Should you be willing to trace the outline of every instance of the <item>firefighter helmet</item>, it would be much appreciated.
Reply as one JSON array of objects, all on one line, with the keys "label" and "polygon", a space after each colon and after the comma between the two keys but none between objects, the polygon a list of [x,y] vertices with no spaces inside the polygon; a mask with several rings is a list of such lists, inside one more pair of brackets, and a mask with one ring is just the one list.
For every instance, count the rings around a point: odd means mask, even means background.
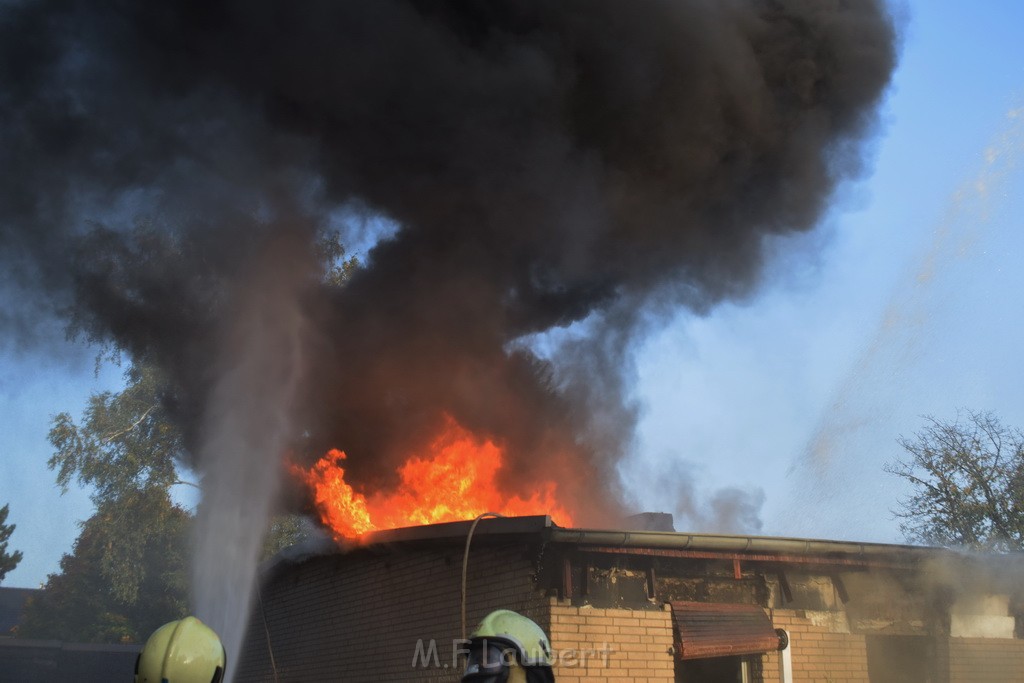
[{"label": "firefighter helmet", "polygon": [[221,683],[224,674],[226,654],[217,634],[197,618],[189,616],[161,626],[148,639],[136,662],[135,683]]},{"label": "firefighter helmet", "polygon": [[469,655],[462,683],[552,683],[554,679],[551,666],[551,646],[543,629],[530,619],[510,610],[497,610],[487,615],[480,623],[470,636]]}]

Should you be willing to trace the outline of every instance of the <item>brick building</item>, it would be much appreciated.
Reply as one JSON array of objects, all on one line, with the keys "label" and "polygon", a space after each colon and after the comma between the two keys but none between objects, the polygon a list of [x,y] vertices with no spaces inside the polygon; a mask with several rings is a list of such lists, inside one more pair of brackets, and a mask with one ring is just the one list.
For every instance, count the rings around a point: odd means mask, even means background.
[{"label": "brick building", "polygon": [[[1024,680],[1024,642],[1021,638],[1021,559],[1016,557],[973,557],[933,548],[791,539],[661,532],[563,529],[542,516],[481,521],[473,537],[466,572],[466,618],[468,630],[491,609],[510,608],[531,617],[549,633],[554,651],[556,680],[631,683],[683,681],[792,681],[975,683]],[[379,532],[364,544],[278,558],[266,571],[235,681],[459,681],[463,558],[469,522]]]}]

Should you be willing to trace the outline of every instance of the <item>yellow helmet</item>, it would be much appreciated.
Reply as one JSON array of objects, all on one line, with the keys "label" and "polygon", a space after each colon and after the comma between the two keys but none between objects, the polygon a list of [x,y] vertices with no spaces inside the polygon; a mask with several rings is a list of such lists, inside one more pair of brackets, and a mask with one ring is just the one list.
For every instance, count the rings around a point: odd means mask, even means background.
[{"label": "yellow helmet", "polygon": [[190,616],[161,626],[148,639],[136,662],[135,683],[221,683],[224,674],[226,654],[219,638],[215,632],[196,618]]},{"label": "yellow helmet", "polygon": [[462,679],[463,683],[515,683],[519,681],[549,683],[554,681],[551,665],[551,646],[543,629],[530,619],[510,610],[496,610],[485,617],[470,636],[469,655],[465,672]]}]

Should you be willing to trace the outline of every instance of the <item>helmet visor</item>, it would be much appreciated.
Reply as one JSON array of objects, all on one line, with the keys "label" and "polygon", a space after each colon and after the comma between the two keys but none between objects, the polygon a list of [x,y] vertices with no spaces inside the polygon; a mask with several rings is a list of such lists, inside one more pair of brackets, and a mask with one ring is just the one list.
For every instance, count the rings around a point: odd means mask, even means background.
[{"label": "helmet visor", "polygon": [[507,648],[492,642],[481,641],[473,644],[469,653],[465,672],[462,679],[462,683],[505,683],[509,675],[509,664],[512,660],[512,653]]}]

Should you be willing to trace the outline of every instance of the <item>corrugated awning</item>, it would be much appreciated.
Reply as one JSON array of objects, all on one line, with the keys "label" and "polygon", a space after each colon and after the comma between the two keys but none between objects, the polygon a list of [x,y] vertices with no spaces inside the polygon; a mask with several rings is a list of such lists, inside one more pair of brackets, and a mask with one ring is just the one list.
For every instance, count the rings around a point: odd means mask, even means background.
[{"label": "corrugated awning", "polygon": [[780,635],[774,630],[770,619],[763,609],[755,605],[690,602],[671,602],[677,659],[691,659],[765,653],[780,649]]}]

